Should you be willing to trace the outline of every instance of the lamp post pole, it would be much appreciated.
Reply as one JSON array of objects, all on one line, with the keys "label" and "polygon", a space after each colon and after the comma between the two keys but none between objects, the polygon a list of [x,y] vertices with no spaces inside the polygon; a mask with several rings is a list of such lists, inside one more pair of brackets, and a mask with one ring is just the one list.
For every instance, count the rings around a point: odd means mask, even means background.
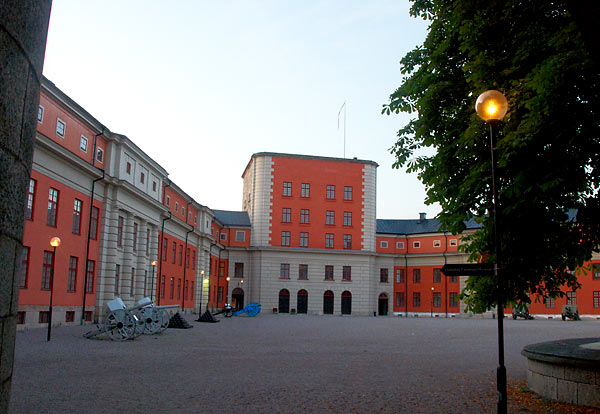
[{"label": "lamp post pole", "polygon": [[499,243],[499,234],[500,228],[499,223],[500,207],[498,201],[498,186],[496,150],[497,132],[498,127],[502,119],[506,114],[508,107],[507,99],[499,91],[493,90],[488,90],[479,96],[476,103],[476,111],[479,116],[489,124],[490,130],[491,169],[492,177],[493,219],[493,235],[495,259],[494,268],[494,274],[496,278],[497,288],[498,344],[498,353],[499,363],[497,369],[497,389],[498,395],[497,414],[507,414],[507,377],[506,368],[504,364],[504,340],[503,329],[504,311],[503,307],[504,303],[504,297],[503,293],[504,285],[502,276],[501,259],[501,249]]},{"label": "lamp post pole", "polygon": [[60,246],[61,240],[57,237],[53,237],[50,242],[50,244],[53,248],[52,265],[51,269],[50,286],[50,297],[48,315],[47,341],[51,341],[52,314],[53,299],[53,295],[54,273],[55,267],[56,247]]},{"label": "lamp post pole", "polygon": [[151,262],[152,270],[151,284],[150,291],[150,298],[153,302],[154,288],[154,282],[155,270],[157,263],[158,262],[154,260]]},{"label": "lamp post pole", "polygon": [[434,287],[432,287],[431,290],[431,295],[430,308],[431,316],[433,319],[433,301],[434,291]]}]

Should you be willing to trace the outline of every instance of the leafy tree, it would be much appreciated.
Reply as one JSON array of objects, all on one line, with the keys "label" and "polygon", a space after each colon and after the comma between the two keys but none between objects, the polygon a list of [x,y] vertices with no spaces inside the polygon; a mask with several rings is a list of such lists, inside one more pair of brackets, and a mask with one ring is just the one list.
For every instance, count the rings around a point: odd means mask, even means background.
[{"label": "leafy tree", "polygon": [[[488,126],[476,116],[474,108],[478,95],[488,89],[498,89],[508,98],[509,110],[500,129],[497,151],[499,184],[501,267],[505,281],[505,293],[508,302],[529,301],[528,292],[554,297],[561,296],[564,285],[574,289],[579,286],[575,269],[580,269],[600,244],[600,71],[585,45],[577,28],[562,2],[541,0],[413,0],[411,15],[431,21],[424,44],[406,54],[400,63],[404,81],[383,106],[382,114],[405,112],[415,115],[398,133],[398,140],[390,150],[397,157],[394,167],[417,173],[426,188],[426,203],[439,203],[443,209],[438,218],[447,229],[457,233],[465,229],[464,221],[475,217],[483,227],[469,238],[470,244],[464,246],[474,260],[481,256],[494,263],[490,153]],[[496,305],[495,277],[470,277],[462,296],[472,311],[483,311]],[[435,155],[423,156],[422,148],[435,148]]]}]

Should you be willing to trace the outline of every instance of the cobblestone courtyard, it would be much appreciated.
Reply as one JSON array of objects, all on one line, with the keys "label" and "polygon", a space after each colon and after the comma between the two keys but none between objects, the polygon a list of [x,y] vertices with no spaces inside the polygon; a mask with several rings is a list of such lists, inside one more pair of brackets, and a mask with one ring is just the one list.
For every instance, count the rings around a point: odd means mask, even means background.
[{"label": "cobblestone courtyard", "polygon": [[[497,362],[497,321],[492,319],[456,318],[339,317],[261,314],[256,318],[234,317],[213,325],[193,322],[191,315],[186,318],[195,328],[186,330],[169,329],[163,335],[147,336],[123,343],[86,339],[82,336],[90,327],[57,327],[52,330],[52,342],[46,342],[46,330],[40,329],[19,332],[17,338],[10,413],[105,413],[120,412],[143,413],[187,412],[194,413],[433,413],[494,413],[496,404],[495,373]],[[574,337],[600,337],[598,321],[565,322],[557,320],[507,320],[505,324],[506,363],[509,379],[521,381],[526,378],[526,362],[520,352],[525,344]]]}]

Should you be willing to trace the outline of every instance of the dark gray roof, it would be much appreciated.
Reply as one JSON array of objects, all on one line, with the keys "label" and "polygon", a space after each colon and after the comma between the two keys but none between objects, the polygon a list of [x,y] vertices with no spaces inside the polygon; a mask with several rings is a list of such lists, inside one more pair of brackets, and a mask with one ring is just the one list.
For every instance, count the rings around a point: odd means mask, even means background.
[{"label": "dark gray roof", "polygon": [[249,217],[246,211],[234,211],[216,210],[212,210],[215,215],[216,219],[221,223],[226,226],[239,226],[250,227],[251,225]]},{"label": "dark gray roof", "polygon": [[[379,234],[417,234],[443,232],[440,223],[437,219],[426,219],[422,220],[418,219],[376,219],[376,232]],[[482,227],[472,219],[465,223],[468,229],[476,229]]]}]

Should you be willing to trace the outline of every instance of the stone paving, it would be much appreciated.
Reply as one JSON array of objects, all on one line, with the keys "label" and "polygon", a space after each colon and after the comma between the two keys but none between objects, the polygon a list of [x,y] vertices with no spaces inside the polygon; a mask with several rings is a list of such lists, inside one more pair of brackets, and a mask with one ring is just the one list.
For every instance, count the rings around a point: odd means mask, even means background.
[{"label": "stone paving", "polygon": [[[143,336],[133,341],[118,343],[106,339],[92,340],[82,337],[89,327],[53,327],[51,343],[47,343],[45,328],[17,333],[12,395],[10,413],[163,413],[167,412],[218,413],[493,413],[496,407],[497,321],[492,319],[449,318],[351,317],[259,314],[256,318],[233,317],[216,324],[194,323],[190,314],[186,318],[195,328],[186,330],[169,329],[161,335]],[[506,319],[505,324],[506,363],[509,379],[523,381],[526,377],[526,359],[520,355],[523,346],[533,343],[567,338],[600,336],[600,321],[516,320]]]}]

